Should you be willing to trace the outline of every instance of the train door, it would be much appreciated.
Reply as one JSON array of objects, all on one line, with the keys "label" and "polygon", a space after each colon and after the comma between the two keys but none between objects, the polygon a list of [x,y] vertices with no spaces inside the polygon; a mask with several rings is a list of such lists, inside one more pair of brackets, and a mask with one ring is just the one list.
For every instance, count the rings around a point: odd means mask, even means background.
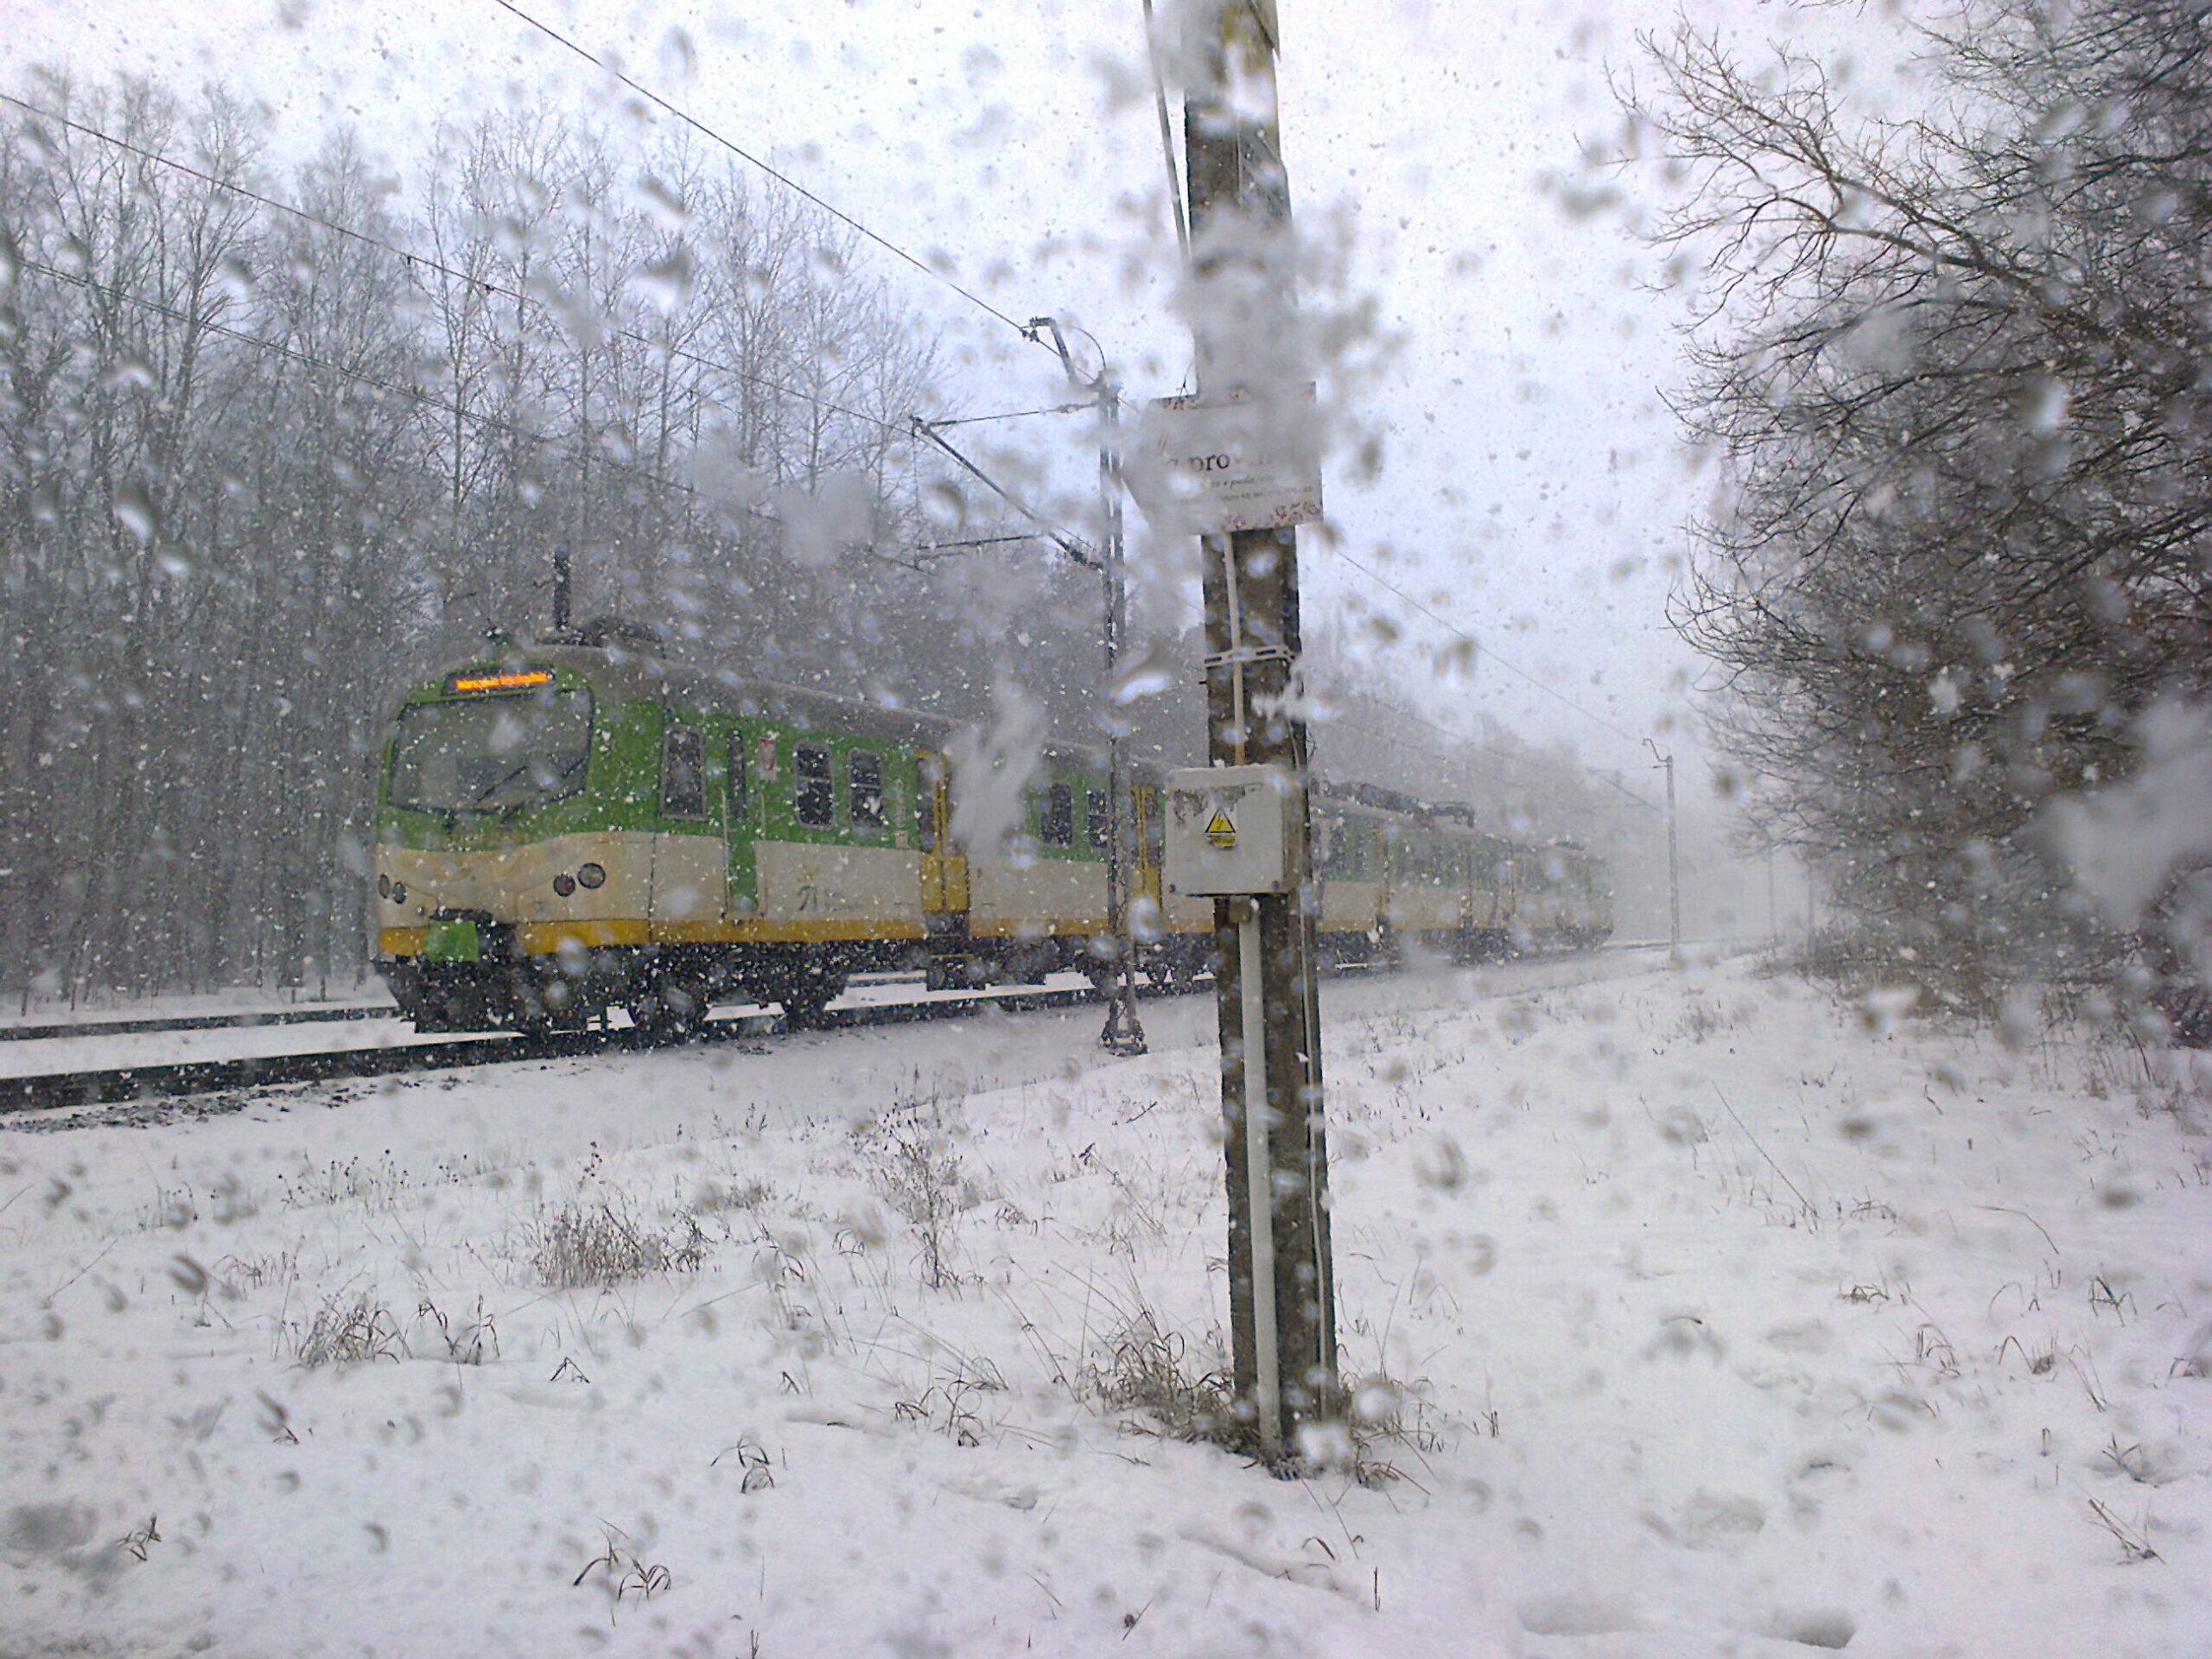
[{"label": "train door", "polygon": [[723,902],[720,890],[725,886],[710,868],[725,844],[719,803],[709,782],[702,725],[671,713],[664,723],[661,752],[657,833],[653,836],[647,912],[648,925],[656,928],[688,926],[720,918]]},{"label": "train door", "polygon": [[1376,879],[1376,929],[1378,936],[1385,936],[1400,924],[1395,913],[1400,861],[1399,825],[1393,821],[1375,825],[1373,846]]},{"label": "train door", "polygon": [[949,762],[942,753],[921,749],[917,754],[917,833],[920,853],[922,906],[925,914],[964,913],[969,907],[969,876],[964,855],[952,842],[950,832]]}]

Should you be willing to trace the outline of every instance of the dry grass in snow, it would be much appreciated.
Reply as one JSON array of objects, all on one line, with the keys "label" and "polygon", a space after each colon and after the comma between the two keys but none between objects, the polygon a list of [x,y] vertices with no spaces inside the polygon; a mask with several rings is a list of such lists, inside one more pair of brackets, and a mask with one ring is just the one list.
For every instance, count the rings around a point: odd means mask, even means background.
[{"label": "dry grass in snow", "polygon": [[2212,1160],[2199,1098],[2075,1034],[2050,1033],[2026,1051],[1824,1001],[1741,964],[1543,989],[1507,975],[1332,988],[1328,1050],[1342,1335],[1352,1411],[1327,1465],[1282,1480],[1205,1443],[1225,1402],[1222,1179],[1211,1050],[1166,1041],[1136,1062],[1100,1060],[1084,1018],[791,1042],[767,1057],[678,1053],[273,1096],[242,1113],[141,1128],[0,1129],[0,1653],[1028,1654],[1423,1656],[2202,1655],[2212,1613]]}]

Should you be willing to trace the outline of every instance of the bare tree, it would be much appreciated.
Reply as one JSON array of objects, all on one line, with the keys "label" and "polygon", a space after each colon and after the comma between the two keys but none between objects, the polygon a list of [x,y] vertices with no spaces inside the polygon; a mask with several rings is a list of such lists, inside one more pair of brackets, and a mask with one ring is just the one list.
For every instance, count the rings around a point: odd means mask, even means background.
[{"label": "bare tree", "polygon": [[[50,76],[39,87],[49,108],[121,136],[124,145],[87,143],[79,129],[41,119],[22,122],[10,137],[16,197],[15,308],[34,315],[19,383],[16,488],[29,492],[11,556],[23,573],[25,614],[36,618],[10,723],[36,734],[11,817],[29,842],[22,874],[32,912],[23,961],[60,973],[69,983],[132,980],[172,923],[156,898],[156,870],[176,853],[179,823],[168,760],[171,715],[191,689],[184,663],[204,590],[191,550],[215,503],[205,483],[207,418],[220,394],[222,343],[242,303],[226,273],[245,247],[251,217],[229,184],[251,171],[256,143],[243,111],[219,97],[189,123],[174,100],[149,84],[128,79],[89,96]],[[144,155],[187,143],[195,156],[194,175],[162,169]]]},{"label": "bare tree", "polygon": [[2036,853],[2030,825],[2050,797],[2126,775],[2135,717],[2161,695],[2203,692],[2212,664],[2204,474],[2212,320],[2204,255],[2212,215],[2212,110],[2198,48],[2204,8],[2188,0],[2093,0],[2064,14],[2021,0],[1985,0],[1924,39],[1947,97],[1913,122],[1852,121],[1819,64],[1784,54],[1764,73],[1688,30],[1650,48],[1659,87],[1631,106],[1655,149],[1687,171],[1691,188],[1656,233],[1715,270],[1682,410],[1693,436],[1721,456],[1732,486],[1728,512],[1696,527],[1699,552],[1675,620],[1721,670],[1720,735],[1760,783],[1752,806],[1764,835],[1807,849],[1845,904],[1942,995],[1981,1006],[2012,978],[2101,970],[2103,947]]},{"label": "bare tree", "polygon": [[416,224],[342,132],[280,186],[267,176],[251,113],[218,91],[190,107],[151,81],[126,78],[88,90],[43,74],[0,145],[0,986],[12,993],[322,981],[364,959],[362,871],[382,712],[398,679],[467,645],[487,625],[536,632],[550,545],[569,543],[586,604],[657,624],[714,664],[842,686],[927,681],[944,647],[923,578],[878,556],[915,523],[903,419],[931,402],[932,352],[818,213],[755,197],[682,143],[625,155],[550,114],[498,118],[435,148]]}]

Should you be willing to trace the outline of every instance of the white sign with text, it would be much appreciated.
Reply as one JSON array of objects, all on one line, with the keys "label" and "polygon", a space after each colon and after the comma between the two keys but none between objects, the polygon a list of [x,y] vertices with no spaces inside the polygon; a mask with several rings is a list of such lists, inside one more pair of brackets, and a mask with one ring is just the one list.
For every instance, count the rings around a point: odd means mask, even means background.
[{"label": "white sign with text", "polygon": [[1130,493],[1149,518],[1179,533],[1208,535],[1293,525],[1318,520],[1323,514],[1314,387],[1308,385],[1285,407],[1236,393],[1221,400],[1193,396],[1156,400],[1147,407],[1140,429],[1140,442],[1125,469]]}]

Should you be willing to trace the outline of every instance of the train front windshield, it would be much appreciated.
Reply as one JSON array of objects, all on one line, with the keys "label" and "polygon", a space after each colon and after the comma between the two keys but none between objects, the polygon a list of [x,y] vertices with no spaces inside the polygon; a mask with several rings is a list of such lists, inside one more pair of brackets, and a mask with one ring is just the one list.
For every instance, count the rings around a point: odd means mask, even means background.
[{"label": "train front windshield", "polygon": [[386,798],[393,806],[450,814],[509,810],[554,801],[578,791],[584,783],[591,727],[592,696],[582,689],[413,704],[401,710]]}]

